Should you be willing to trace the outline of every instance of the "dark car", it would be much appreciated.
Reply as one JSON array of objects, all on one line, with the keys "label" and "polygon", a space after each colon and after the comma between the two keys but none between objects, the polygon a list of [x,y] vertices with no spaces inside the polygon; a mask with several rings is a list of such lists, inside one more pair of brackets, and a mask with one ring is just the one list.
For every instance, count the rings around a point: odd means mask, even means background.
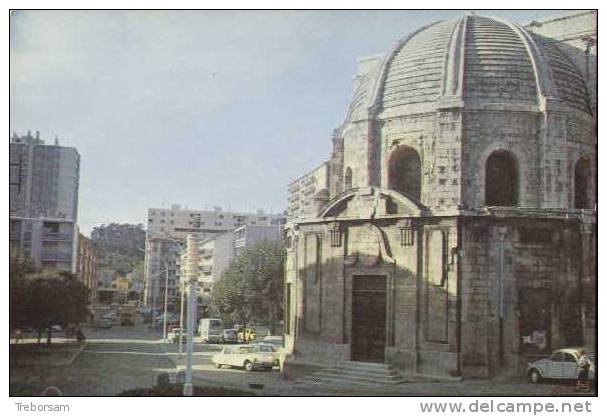
[{"label": "dark car", "polygon": [[222,337],[222,342],[225,343],[237,343],[238,341],[238,331],[235,329],[225,329],[227,330],[223,330]]}]

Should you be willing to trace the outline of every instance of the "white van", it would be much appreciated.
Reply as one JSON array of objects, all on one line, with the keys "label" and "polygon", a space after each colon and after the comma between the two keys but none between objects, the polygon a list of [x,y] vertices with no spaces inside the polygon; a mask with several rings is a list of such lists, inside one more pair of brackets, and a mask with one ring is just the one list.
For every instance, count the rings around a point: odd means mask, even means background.
[{"label": "white van", "polygon": [[223,329],[222,320],[217,318],[204,318],[199,320],[199,324],[198,329],[202,342],[209,343],[221,343],[223,339]]}]

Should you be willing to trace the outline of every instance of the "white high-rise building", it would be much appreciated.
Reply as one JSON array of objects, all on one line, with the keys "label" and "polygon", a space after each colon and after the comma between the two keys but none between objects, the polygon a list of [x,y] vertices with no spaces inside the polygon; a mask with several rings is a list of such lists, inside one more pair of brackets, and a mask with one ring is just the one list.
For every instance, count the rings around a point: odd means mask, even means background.
[{"label": "white high-rise building", "polygon": [[34,137],[29,131],[24,137],[15,134],[11,137],[9,160],[9,192],[10,244],[11,254],[31,259],[37,267],[49,268],[75,272],[76,262],[77,222],[80,156],[75,148],[59,146],[56,138],[54,145],[47,145],[40,137],[38,131]]}]

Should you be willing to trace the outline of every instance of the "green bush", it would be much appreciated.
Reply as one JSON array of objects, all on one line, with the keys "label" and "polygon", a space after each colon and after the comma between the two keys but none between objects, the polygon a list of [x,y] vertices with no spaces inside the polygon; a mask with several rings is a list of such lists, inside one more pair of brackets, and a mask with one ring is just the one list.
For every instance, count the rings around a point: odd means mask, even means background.
[{"label": "green bush", "polygon": [[[143,388],[127,390],[118,393],[117,396],[141,397],[158,396],[183,396],[183,385],[179,384],[166,384],[164,385],[158,385],[151,388]],[[209,396],[216,397],[239,396],[254,396],[256,395],[249,391],[219,387],[206,387],[194,386],[193,391],[193,396]]]}]

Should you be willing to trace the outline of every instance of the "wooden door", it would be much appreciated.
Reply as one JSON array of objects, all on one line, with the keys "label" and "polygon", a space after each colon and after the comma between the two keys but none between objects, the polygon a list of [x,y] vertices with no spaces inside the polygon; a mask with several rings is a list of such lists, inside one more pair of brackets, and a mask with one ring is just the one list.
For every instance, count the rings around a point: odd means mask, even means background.
[{"label": "wooden door", "polygon": [[386,276],[353,276],[352,305],[352,349],[351,356],[352,360],[375,362],[383,362],[386,343]]}]

